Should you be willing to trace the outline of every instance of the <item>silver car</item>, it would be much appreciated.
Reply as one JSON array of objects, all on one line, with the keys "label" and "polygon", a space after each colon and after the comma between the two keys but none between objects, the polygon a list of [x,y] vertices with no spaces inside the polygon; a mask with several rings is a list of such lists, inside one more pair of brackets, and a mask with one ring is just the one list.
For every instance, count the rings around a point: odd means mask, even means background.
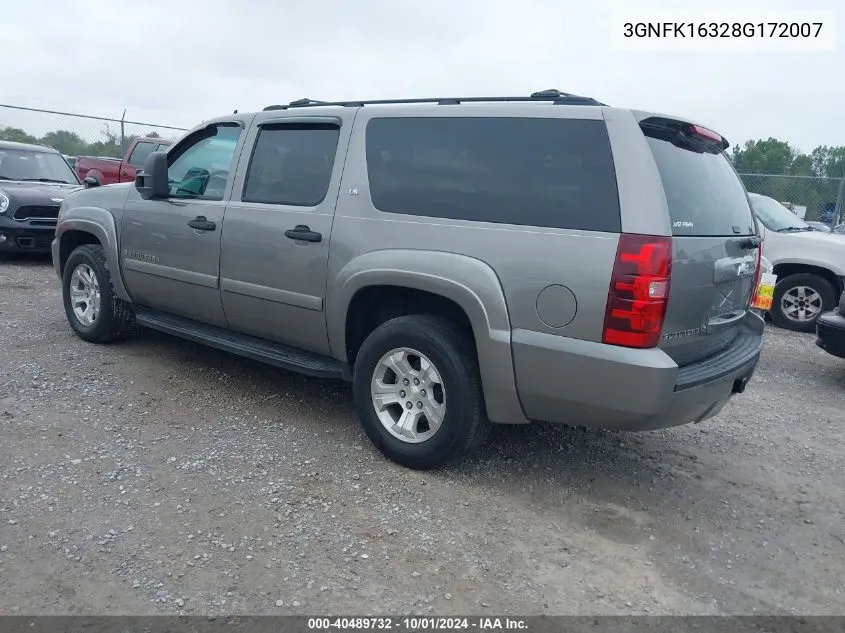
[{"label": "silver car", "polygon": [[468,454],[482,442],[491,423],[514,424],[545,421],[636,431],[696,422],[712,417],[751,379],[762,347],[763,320],[749,306],[760,269],[760,236],[744,187],[724,153],[729,144],[716,132],[679,117],[608,106],[590,98],[545,90],[526,97],[457,98],[329,103],[304,100],[254,113],[228,115],[202,123],[166,151],[153,153],[134,183],[91,188],[72,195],[62,204],[53,251],[69,325],[83,339],[100,344],[123,336],[134,323],[302,373],[350,380],[363,430],[388,457],[411,468],[432,468]]}]

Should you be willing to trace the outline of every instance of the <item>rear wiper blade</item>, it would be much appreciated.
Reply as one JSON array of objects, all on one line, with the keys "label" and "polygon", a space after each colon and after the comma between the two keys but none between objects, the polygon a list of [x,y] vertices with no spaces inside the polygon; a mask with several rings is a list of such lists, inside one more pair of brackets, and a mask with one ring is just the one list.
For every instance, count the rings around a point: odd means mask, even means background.
[{"label": "rear wiper blade", "polygon": [[788,227],[784,227],[776,231],[781,233],[788,232],[804,232],[813,229],[808,227],[807,228],[801,227],[790,226]]}]

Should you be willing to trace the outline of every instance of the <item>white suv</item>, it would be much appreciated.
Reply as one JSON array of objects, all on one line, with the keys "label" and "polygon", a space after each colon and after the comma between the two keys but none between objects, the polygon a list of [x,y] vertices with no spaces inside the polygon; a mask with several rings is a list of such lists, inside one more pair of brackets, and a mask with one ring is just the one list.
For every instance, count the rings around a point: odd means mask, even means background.
[{"label": "white suv", "polygon": [[771,262],[778,280],[775,290],[770,316],[778,326],[795,331],[814,332],[819,315],[834,308],[842,294],[845,275],[845,236],[817,231],[777,201],[769,197],[754,193],[748,193],[752,207],[764,230],[764,254]]}]

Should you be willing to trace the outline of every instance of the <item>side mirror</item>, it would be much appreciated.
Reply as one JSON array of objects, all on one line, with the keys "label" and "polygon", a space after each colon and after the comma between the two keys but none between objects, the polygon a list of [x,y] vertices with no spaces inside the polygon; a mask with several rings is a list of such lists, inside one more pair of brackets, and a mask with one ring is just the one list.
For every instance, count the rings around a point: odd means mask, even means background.
[{"label": "side mirror", "polygon": [[168,171],[167,156],[165,152],[159,151],[155,151],[150,154],[146,160],[144,168],[136,174],[135,183],[136,188],[144,199],[165,199],[169,197],[170,189],[168,183]]},{"label": "side mirror", "polygon": [[85,188],[89,188],[96,187],[100,186],[100,182],[96,178],[92,176],[87,176],[83,181]]}]

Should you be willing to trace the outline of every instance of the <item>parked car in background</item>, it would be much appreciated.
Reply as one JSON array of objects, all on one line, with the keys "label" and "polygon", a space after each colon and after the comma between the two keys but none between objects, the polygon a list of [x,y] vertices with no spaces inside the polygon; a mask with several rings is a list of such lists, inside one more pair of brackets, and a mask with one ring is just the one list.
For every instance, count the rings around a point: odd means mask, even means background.
[{"label": "parked car in background", "polygon": [[80,182],[60,153],[51,147],[5,141],[0,141],[0,253],[14,251],[34,251],[49,252],[55,229],[60,204],[69,193],[80,188]]},{"label": "parked car in background", "polygon": [[845,235],[845,224],[838,224],[833,228],[832,232],[836,234],[840,234]]},{"label": "parked car in background", "polygon": [[819,220],[826,225],[837,224],[841,222],[839,215],[839,210],[836,202],[830,202],[822,204],[819,216]]},{"label": "parked car in background", "polygon": [[823,314],[819,317],[817,325],[817,345],[830,354],[841,358],[845,358],[845,292],[840,298],[838,308]]},{"label": "parked car in background", "polygon": [[98,185],[104,185],[122,182],[133,182],[138,168],[142,167],[147,157],[154,151],[165,150],[173,141],[154,137],[142,137],[134,140],[127,149],[122,159],[84,156],[77,158],[75,166],[76,173],[80,180],[84,182],[89,178],[93,178]]},{"label": "parked car in background", "polygon": [[748,193],[753,210],[764,227],[764,254],[771,261],[778,279],[770,315],[775,324],[789,330],[814,333],[818,316],[834,308],[842,294],[845,275],[845,238],[839,235],[825,233],[815,230],[773,198],[754,193]]},{"label": "parked car in background", "polygon": [[805,224],[808,225],[811,229],[819,231],[825,233],[831,233],[831,227],[823,222],[815,221],[808,221],[804,220]]},{"label": "parked car in background", "polygon": [[82,190],[65,201],[53,250],[68,322],[80,339],[103,343],[120,337],[132,322],[306,374],[350,379],[359,418],[370,440],[390,458],[412,468],[431,468],[467,454],[484,440],[490,423],[525,423],[536,420],[637,431],[697,422],[713,416],[752,379],[763,344],[764,321],[749,308],[760,272],[761,238],[743,186],[723,151],[729,146],[719,134],[684,119],[606,106],[588,98],[548,90],[529,97],[327,104],[306,101],[208,120],[184,136],[168,153],[152,153],[135,183]]}]

